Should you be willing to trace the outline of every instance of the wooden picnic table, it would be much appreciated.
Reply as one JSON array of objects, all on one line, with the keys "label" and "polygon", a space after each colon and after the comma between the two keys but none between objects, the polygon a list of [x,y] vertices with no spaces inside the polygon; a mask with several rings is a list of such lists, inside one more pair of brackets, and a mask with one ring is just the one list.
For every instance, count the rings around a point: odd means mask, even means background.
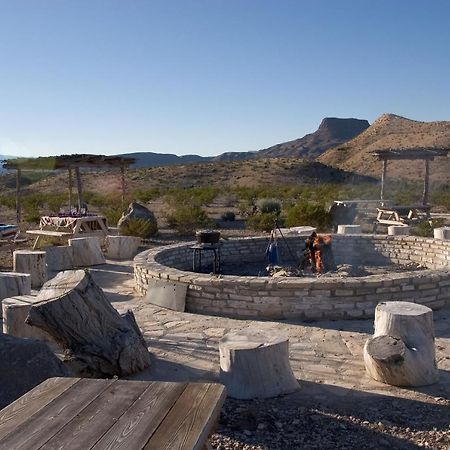
[{"label": "wooden picnic table", "polygon": [[39,385],[0,411],[0,449],[16,450],[55,449],[85,450],[120,449],[189,450],[207,448],[207,440],[218,420],[221,407],[225,399],[225,389],[223,385],[214,383],[185,383],[69,378],[50,378]]},{"label": "wooden picnic table", "polygon": [[88,215],[84,216],[43,216],[40,220],[40,226],[38,230],[29,230],[25,232],[37,236],[32,249],[35,249],[37,246],[41,237],[55,237],[60,239],[99,234],[106,236],[108,233],[108,226],[106,217],[98,215]]},{"label": "wooden picnic table", "polygon": [[426,220],[430,220],[431,216],[430,214],[431,206],[429,205],[401,205],[399,206],[393,206],[377,208],[377,223],[385,225],[395,225],[406,226],[412,223],[417,223]]}]

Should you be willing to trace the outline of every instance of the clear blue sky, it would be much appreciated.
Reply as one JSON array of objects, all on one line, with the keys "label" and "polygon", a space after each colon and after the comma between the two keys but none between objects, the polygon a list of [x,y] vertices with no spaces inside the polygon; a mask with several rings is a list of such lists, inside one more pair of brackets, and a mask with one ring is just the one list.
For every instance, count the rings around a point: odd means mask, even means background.
[{"label": "clear blue sky", "polygon": [[110,154],[137,151],[152,151],[165,153],[213,155],[226,151],[254,150],[299,137],[315,130],[324,116],[365,118],[371,122],[384,112],[391,112],[418,120],[450,120],[450,0],[291,0],[104,0],[0,0],[0,154],[33,155],[82,153]]}]

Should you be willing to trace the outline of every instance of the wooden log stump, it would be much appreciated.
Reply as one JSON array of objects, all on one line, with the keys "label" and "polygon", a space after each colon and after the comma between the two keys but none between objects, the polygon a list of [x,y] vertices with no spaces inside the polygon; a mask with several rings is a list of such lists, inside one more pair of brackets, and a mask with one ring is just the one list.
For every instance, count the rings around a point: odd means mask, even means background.
[{"label": "wooden log stump", "polygon": [[[3,299],[19,295],[29,295],[31,292],[31,278],[30,274],[23,273],[7,272],[0,272],[0,304]],[[0,320],[2,317],[1,306],[0,308]]]},{"label": "wooden log stump", "polygon": [[405,236],[410,235],[411,231],[411,227],[409,226],[395,225],[390,225],[392,226],[388,226],[388,235],[396,236],[400,235],[401,236]]},{"label": "wooden log stump", "polygon": [[75,267],[85,267],[102,264],[106,263],[104,256],[102,252],[99,238],[95,237],[85,237],[81,238],[77,238],[69,239],[69,244],[73,249],[73,262]]},{"label": "wooden log stump", "polygon": [[361,226],[359,225],[338,225],[337,232],[337,234],[347,235],[350,234],[360,234],[362,233]]},{"label": "wooden log stump", "polygon": [[419,386],[432,384],[438,381],[439,377],[435,357],[433,318],[433,313],[431,309],[425,306],[413,303],[393,301],[395,302],[383,302],[378,304],[375,311],[375,331],[373,336],[367,340],[363,352],[366,369],[369,375],[376,380],[393,386]]},{"label": "wooden log stump", "polygon": [[125,260],[131,260],[136,254],[139,247],[141,243],[141,238],[133,236],[116,236],[108,235],[106,239],[107,255],[110,259]]},{"label": "wooden log stump", "polygon": [[53,341],[52,337],[49,334],[37,327],[33,327],[26,323],[25,321],[29,313],[31,306],[36,302],[37,298],[36,296],[27,295],[5,298],[2,302],[3,320],[3,333],[13,336],[23,338],[29,338],[49,341]]},{"label": "wooden log stump", "polygon": [[61,272],[43,286],[34,305],[30,308],[27,323],[41,328],[51,335],[56,342],[66,349],[65,361],[70,364],[73,370],[82,376],[102,378],[116,375],[122,377],[141,371],[150,365],[150,355],[131,311],[122,316],[114,309],[99,286],[95,283],[89,273],[82,270]]},{"label": "wooden log stump", "polygon": [[59,271],[70,270],[74,268],[73,253],[73,247],[66,245],[68,246],[53,246],[45,248],[47,265],[47,268],[52,271]]},{"label": "wooden log stump", "polygon": [[16,250],[13,254],[13,262],[14,272],[27,273],[31,275],[31,288],[39,288],[44,284],[47,279],[46,259],[46,255],[45,251]]},{"label": "wooden log stump", "polygon": [[293,392],[299,389],[299,384],[292,371],[289,361],[288,338],[281,334],[267,333],[252,329],[248,329],[226,334],[220,341],[219,345],[220,357],[220,380],[226,386],[228,395],[236,399],[268,398]]}]

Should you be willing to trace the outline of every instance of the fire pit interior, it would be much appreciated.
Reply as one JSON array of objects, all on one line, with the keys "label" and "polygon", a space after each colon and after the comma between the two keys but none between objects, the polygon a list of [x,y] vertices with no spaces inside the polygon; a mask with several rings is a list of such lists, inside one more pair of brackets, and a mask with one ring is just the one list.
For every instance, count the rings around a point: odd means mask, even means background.
[{"label": "fire pit interior", "polygon": [[[221,246],[222,260],[221,274],[192,273],[192,244],[178,244],[144,252],[134,258],[136,288],[142,293],[146,292],[148,280],[152,278],[187,284],[186,310],[190,312],[220,315],[239,318],[302,319],[312,320],[372,317],[375,306],[381,301],[402,300],[421,303],[435,309],[450,303],[450,242],[446,241],[410,236],[360,235],[332,235],[331,247],[313,258],[314,269],[303,268],[300,276],[268,276],[266,254],[268,237],[256,237],[224,240]],[[314,241],[308,243],[305,238],[287,236],[277,242],[282,270],[297,266],[309,245],[314,245]],[[332,248],[332,264],[337,270],[325,270],[324,264],[331,264],[324,255]],[[322,239],[322,249],[330,243]]]}]

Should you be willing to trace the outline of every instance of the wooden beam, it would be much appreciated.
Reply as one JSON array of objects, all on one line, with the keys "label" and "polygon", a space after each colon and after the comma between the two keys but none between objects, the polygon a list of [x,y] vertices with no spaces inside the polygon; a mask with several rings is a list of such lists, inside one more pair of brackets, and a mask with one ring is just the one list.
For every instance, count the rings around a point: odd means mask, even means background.
[{"label": "wooden beam", "polygon": [[384,199],[384,194],[385,184],[387,169],[387,161],[385,158],[382,162],[382,166],[381,185],[380,200],[383,201]]},{"label": "wooden beam", "polygon": [[75,167],[75,172],[76,182],[78,197],[78,212],[80,212],[83,204],[83,200],[82,187],[81,177],[79,167]]},{"label": "wooden beam", "polygon": [[21,170],[17,168],[16,173],[16,220],[18,225],[21,221],[21,188],[20,184],[21,174]]},{"label": "wooden beam", "polygon": [[73,180],[72,179],[72,169],[70,168],[68,169],[69,181],[69,211],[69,215],[72,209],[73,202],[72,193]]},{"label": "wooden beam", "polygon": [[124,207],[126,191],[125,169],[125,167],[123,166],[121,166],[120,170],[121,174],[121,181],[122,199],[121,197],[122,204],[122,208]]},{"label": "wooden beam", "polygon": [[422,202],[423,205],[427,205],[428,203],[429,189],[429,183],[430,167],[429,160],[425,160],[425,172],[423,189]]}]

